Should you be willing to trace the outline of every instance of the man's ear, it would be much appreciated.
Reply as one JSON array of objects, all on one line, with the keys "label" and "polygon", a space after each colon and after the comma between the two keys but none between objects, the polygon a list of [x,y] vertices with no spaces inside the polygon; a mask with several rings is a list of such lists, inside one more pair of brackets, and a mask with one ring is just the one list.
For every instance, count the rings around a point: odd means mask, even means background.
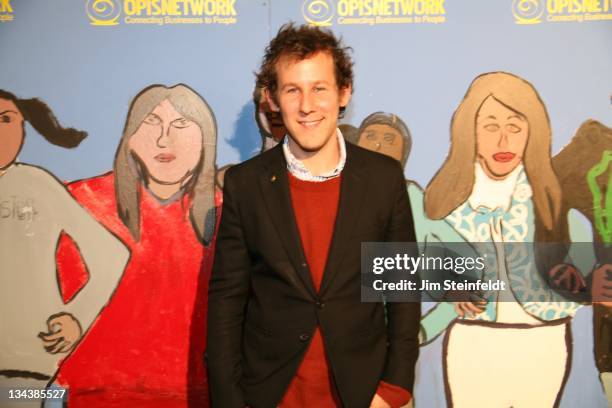
[{"label": "man's ear", "polygon": [[351,98],[352,94],[352,86],[350,85],[346,85],[348,86],[339,89],[339,105],[342,107],[346,108]]},{"label": "man's ear", "polygon": [[264,88],[263,92],[267,102],[271,110],[275,112],[280,112],[280,108],[277,103],[276,100],[275,96],[270,92],[268,88]]}]

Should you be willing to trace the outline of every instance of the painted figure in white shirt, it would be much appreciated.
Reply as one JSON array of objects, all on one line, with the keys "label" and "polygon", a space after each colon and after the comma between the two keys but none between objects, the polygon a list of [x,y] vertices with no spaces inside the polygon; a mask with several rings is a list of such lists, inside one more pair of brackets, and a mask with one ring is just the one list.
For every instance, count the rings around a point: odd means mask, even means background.
[{"label": "painted figure in white shirt", "polygon": [[[567,219],[561,213],[561,188],[551,164],[551,128],[545,106],[533,86],[517,76],[500,71],[479,76],[472,83],[452,119],[450,152],[445,162],[427,187],[424,198],[424,209],[428,218],[448,222],[466,242],[492,242],[496,250],[497,278],[512,283],[513,292],[500,293],[496,301],[457,302],[451,310],[456,316],[446,331],[444,346],[444,372],[448,403],[455,407],[498,406],[540,407],[557,405],[568,375],[572,340],[567,324],[579,306],[572,302],[545,302],[529,301],[517,292],[514,284],[517,273],[504,250],[503,242],[569,242]],[[532,277],[541,284],[547,276],[562,286],[574,282],[571,291],[580,290],[584,282],[576,268],[565,263],[565,254],[560,253],[543,264],[543,277]]]}]

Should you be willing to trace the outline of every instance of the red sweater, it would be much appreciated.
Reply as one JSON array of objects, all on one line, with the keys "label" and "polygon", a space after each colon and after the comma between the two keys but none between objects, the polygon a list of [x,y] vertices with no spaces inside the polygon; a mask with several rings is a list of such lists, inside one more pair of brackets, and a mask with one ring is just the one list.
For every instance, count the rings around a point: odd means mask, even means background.
[{"label": "red sweater", "polygon": [[[341,176],[322,182],[312,182],[299,180],[289,173],[289,180],[292,203],[302,244],[314,287],[318,291],[320,287],[333,235],[340,194]],[[341,406],[333,381],[333,377],[326,357],[323,340],[319,328],[317,328],[297,372],[280,404],[281,408],[323,407],[337,407]],[[393,408],[405,405],[411,398],[410,393],[402,388],[381,381],[376,392]]]},{"label": "red sweater", "polygon": [[[70,387],[69,406],[74,407],[186,407],[190,399],[195,406],[208,406],[206,375],[203,359],[206,342],[207,292],[215,245],[203,247],[197,238],[189,219],[189,201],[187,197],[163,205],[143,188],[141,192],[141,239],[136,243],[117,215],[113,173],[102,176],[70,184],[69,189],[78,202],[83,206],[102,224],[121,239],[131,251],[130,261],[112,299],[81,343],[60,369],[59,383]],[[66,298],[72,296],[82,282],[82,271],[69,267],[71,258],[78,257],[70,241],[64,238],[58,250],[59,271]],[[216,198],[218,205],[222,199],[219,192]]]}]

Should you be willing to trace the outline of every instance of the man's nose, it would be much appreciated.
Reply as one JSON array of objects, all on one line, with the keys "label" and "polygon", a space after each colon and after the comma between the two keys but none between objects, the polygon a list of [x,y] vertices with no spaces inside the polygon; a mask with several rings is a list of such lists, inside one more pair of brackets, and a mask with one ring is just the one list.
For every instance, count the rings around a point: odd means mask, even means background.
[{"label": "man's nose", "polygon": [[312,112],[314,107],[313,94],[310,92],[304,92],[301,97],[300,102],[300,112],[303,114],[308,114]]}]

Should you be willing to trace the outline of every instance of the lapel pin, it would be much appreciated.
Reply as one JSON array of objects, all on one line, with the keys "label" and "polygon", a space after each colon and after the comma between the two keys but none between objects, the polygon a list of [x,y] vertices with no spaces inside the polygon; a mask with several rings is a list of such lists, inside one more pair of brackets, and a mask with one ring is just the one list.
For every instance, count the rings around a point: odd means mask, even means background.
[{"label": "lapel pin", "polygon": [[270,179],[271,182],[275,182],[277,179],[276,175],[272,175]]}]

